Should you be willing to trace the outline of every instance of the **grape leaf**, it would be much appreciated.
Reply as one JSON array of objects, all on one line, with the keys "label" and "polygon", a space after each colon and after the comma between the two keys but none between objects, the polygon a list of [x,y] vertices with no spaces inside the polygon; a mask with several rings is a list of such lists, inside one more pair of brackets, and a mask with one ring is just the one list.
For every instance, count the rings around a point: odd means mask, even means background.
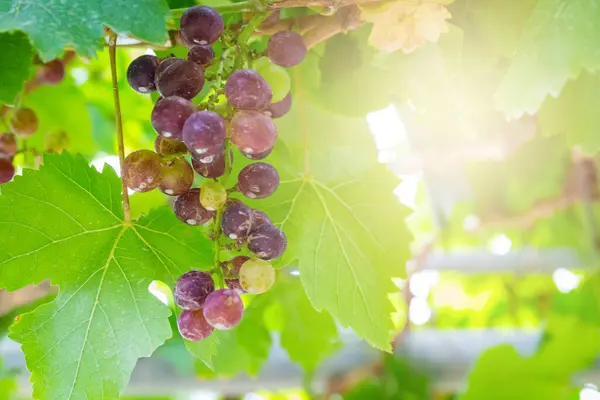
[{"label": "grape leaf", "polygon": [[168,319],[171,311],[148,292],[151,280],[160,280],[172,286],[177,276],[192,266],[199,269],[207,268],[211,265],[210,243],[200,232],[180,223],[168,208],[159,209],[133,223],[124,223],[120,199],[120,182],[113,170],[107,167],[100,174],[82,158],[63,151],[63,155],[45,155],[44,166],[37,171],[25,170],[24,175],[3,186],[0,203],[0,286],[11,290],[47,279],[60,287],[60,294],[53,300],[24,315],[11,329],[11,337],[21,343],[34,386],[34,399],[99,399],[116,398],[126,384],[138,358],[148,356],[172,334]]},{"label": "grape leaf", "polygon": [[518,116],[524,113],[535,113],[539,108],[548,94],[558,96],[568,79],[575,77],[583,70],[596,71],[600,65],[600,49],[597,44],[600,37],[600,26],[597,22],[600,18],[600,0],[540,0],[537,5],[524,29],[524,33],[514,59],[504,79],[498,88],[496,94],[499,107],[510,117]]},{"label": "grape leaf", "polygon": [[0,70],[0,82],[3,82],[0,86],[0,102],[13,104],[16,96],[22,90],[24,82],[29,78],[33,56],[33,50],[30,45],[26,36],[20,32],[2,32],[0,35],[0,41],[3,47],[0,53],[0,64],[2,67]]},{"label": "grape leaf", "polygon": [[126,2],[118,0],[91,1],[85,0],[66,0],[60,1],[32,0],[25,2],[21,0],[5,0],[0,3],[0,31],[22,30],[28,34],[31,41],[42,59],[46,61],[59,57],[66,46],[73,46],[77,52],[86,57],[94,57],[96,53],[103,45],[101,40],[104,24],[122,34],[130,34],[142,40],[159,44],[167,39],[165,20],[168,9],[164,0],[142,0]]}]

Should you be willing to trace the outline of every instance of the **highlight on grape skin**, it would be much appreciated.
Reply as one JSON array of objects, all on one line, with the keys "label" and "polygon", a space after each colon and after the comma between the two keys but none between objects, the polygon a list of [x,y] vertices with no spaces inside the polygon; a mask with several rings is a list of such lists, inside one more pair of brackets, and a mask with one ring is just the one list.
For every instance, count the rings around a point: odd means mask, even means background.
[{"label": "highlight on grape skin", "polygon": [[249,207],[240,201],[231,199],[226,205],[226,208],[222,216],[221,227],[224,234],[231,239],[242,241],[246,239],[251,229],[253,221],[253,212]]},{"label": "highlight on grape skin", "polygon": [[216,329],[221,330],[228,330],[234,327],[241,321],[244,311],[244,305],[239,295],[235,290],[229,289],[219,289],[209,294],[204,303],[203,312],[207,322]]},{"label": "highlight on grape skin", "polygon": [[190,341],[201,341],[211,335],[214,330],[213,326],[209,324],[204,316],[203,310],[199,309],[197,310],[183,310],[177,320],[178,330],[183,338]]},{"label": "highlight on grape skin", "polygon": [[237,109],[260,110],[265,108],[272,100],[272,89],[259,73],[253,70],[247,69],[242,69],[236,71],[230,75],[225,85],[224,92],[228,102],[231,106]]},{"label": "highlight on grape skin", "polygon": [[243,289],[250,294],[260,294],[269,290],[273,285],[275,281],[275,272],[271,264],[261,259],[251,259],[244,262],[241,267],[239,273],[239,281]]},{"label": "highlight on grape skin", "polygon": [[214,212],[205,209],[200,202],[200,188],[192,188],[176,198],[173,204],[173,209],[176,216],[183,222],[192,226],[204,224],[214,217]]},{"label": "highlight on grape skin", "polygon": [[163,171],[163,176],[159,188],[162,192],[170,196],[178,196],[184,193],[192,186],[194,178],[194,174],[191,166],[183,157],[164,162]]},{"label": "highlight on grape skin", "polygon": [[162,181],[163,171],[162,159],[159,155],[149,150],[138,150],[126,156],[124,164],[124,178],[128,187],[133,190],[139,192],[146,192],[157,188]]},{"label": "highlight on grape skin", "polygon": [[276,126],[269,117],[257,111],[247,110],[235,112],[230,124],[231,138],[232,143],[245,155],[251,155],[261,154],[272,150],[278,135]]},{"label": "highlight on grape skin", "polygon": [[276,190],[279,184],[279,176],[276,169],[269,164],[261,162],[256,162],[245,167],[238,173],[238,190],[245,196],[252,199],[260,199],[265,198],[273,194]]},{"label": "highlight on grape skin", "polygon": [[214,282],[210,274],[202,271],[193,270],[185,273],[176,281],[174,292],[174,298],[177,305],[184,309],[193,310],[197,310],[203,307],[204,302],[208,295],[214,291],[215,287]]}]

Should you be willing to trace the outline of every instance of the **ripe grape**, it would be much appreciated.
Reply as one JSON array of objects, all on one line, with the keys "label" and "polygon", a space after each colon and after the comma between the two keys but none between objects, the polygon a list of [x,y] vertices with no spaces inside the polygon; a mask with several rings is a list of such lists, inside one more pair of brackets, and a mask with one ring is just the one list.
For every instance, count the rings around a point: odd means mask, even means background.
[{"label": "ripe grape", "polygon": [[205,300],[209,294],[215,290],[214,281],[209,273],[195,270],[191,270],[180,276],[175,285],[174,292],[174,298],[177,305],[184,309],[193,310],[197,310],[203,307]]},{"label": "ripe grape", "polygon": [[267,50],[270,60],[275,64],[285,67],[291,67],[300,63],[304,58],[307,52],[307,48],[303,41],[302,36],[295,32],[289,30],[285,30],[275,33],[269,40]]},{"label": "ripe grape", "polygon": [[220,14],[213,8],[205,6],[195,6],[187,9],[180,19],[180,27],[181,35],[189,42],[202,45],[215,42],[220,36],[224,29],[224,23]]},{"label": "ripe grape", "polygon": [[227,200],[227,192],[225,188],[220,183],[213,181],[207,181],[201,185],[200,202],[204,208],[211,211],[215,211],[221,209],[225,204]]},{"label": "ripe grape", "polygon": [[214,57],[214,51],[212,46],[208,45],[195,45],[189,49],[187,59],[199,65],[204,67],[210,64]]},{"label": "ripe grape", "polygon": [[260,294],[269,290],[273,285],[275,281],[275,272],[271,264],[261,259],[251,259],[245,262],[244,262],[239,271],[239,280],[242,287],[245,291],[251,294]]},{"label": "ripe grape", "polygon": [[163,174],[163,166],[161,157],[157,154],[149,150],[138,150],[128,155],[125,160],[124,165],[124,178],[129,188],[138,192],[146,192],[155,189],[161,182]]},{"label": "ripe grape", "polygon": [[275,259],[283,254],[287,246],[287,239],[283,231],[273,225],[264,224],[252,230],[248,240],[248,249],[262,259],[267,260]]},{"label": "ripe grape", "polygon": [[258,162],[246,166],[238,173],[238,182],[237,186],[240,192],[245,196],[252,199],[268,197],[275,192],[279,184],[279,176],[276,169],[268,163]]},{"label": "ripe grape", "polygon": [[13,178],[15,173],[15,169],[10,159],[2,158],[0,160],[0,184],[3,184],[9,182]]},{"label": "ripe grape", "polygon": [[[210,163],[203,163],[196,160],[196,155],[192,153],[192,165],[195,171],[201,176],[207,178],[217,178],[223,175],[225,171],[225,158],[223,154],[217,159]],[[233,154],[230,149],[230,159],[233,160]]]},{"label": "ripe grape", "polygon": [[17,150],[17,145],[16,140],[14,135],[10,133],[3,133],[0,137],[0,158],[6,158],[10,159],[16,154]]},{"label": "ripe grape", "polygon": [[230,265],[228,268],[224,268],[225,283],[229,289],[235,290],[239,294],[243,294],[247,293],[242,287],[239,280],[239,275],[240,269],[243,263],[250,259],[250,257],[244,256],[237,256],[232,259],[224,263]]},{"label": "ripe grape", "polygon": [[149,93],[156,90],[155,80],[155,76],[159,62],[157,57],[152,55],[142,55],[131,62],[127,71],[127,79],[131,88],[140,93]]},{"label": "ripe grape", "polygon": [[173,206],[174,213],[181,221],[190,225],[198,225],[206,223],[214,216],[214,212],[205,209],[200,203],[200,188],[192,188],[180,196],[174,201]]},{"label": "ripe grape", "polygon": [[39,124],[37,116],[33,110],[28,108],[18,108],[14,113],[10,120],[10,127],[13,133],[25,137],[31,136],[33,134],[38,130]]},{"label": "ripe grape", "polygon": [[164,163],[162,183],[159,185],[159,189],[165,194],[173,196],[178,196],[186,192],[192,185],[194,179],[194,175],[191,165],[183,158],[178,158]]},{"label": "ripe grape", "polygon": [[272,98],[271,102],[274,103],[283,100],[290,90],[291,81],[288,72],[281,66],[271,63],[267,57],[262,57],[254,62],[253,66],[256,70],[270,86],[272,90]]},{"label": "ripe grape", "polygon": [[274,145],[278,135],[276,126],[269,117],[259,112],[255,111],[244,110],[236,113],[232,118],[230,127],[231,133],[231,139],[233,143],[245,156],[250,157],[258,156],[271,151]]},{"label": "ripe grape", "polygon": [[163,137],[178,141],[182,141],[182,131],[184,123],[193,113],[197,111],[196,106],[190,101],[181,97],[173,96],[163,99],[155,104],[151,116],[151,123],[156,132]]},{"label": "ripe grape", "polygon": [[190,341],[200,341],[207,338],[212,333],[214,329],[206,320],[204,316],[203,310],[183,310],[177,321],[178,329],[183,338]]},{"label": "ripe grape", "polygon": [[239,200],[230,200],[228,203],[222,217],[221,227],[224,234],[231,239],[236,240],[245,240],[250,232],[253,221],[253,214],[251,209]]},{"label": "ripe grape", "polygon": [[291,93],[288,93],[283,100],[275,103],[270,104],[265,111],[265,114],[269,115],[273,119],[279,118],[287,114],[291,108],[292,102],[292,98]]},{"label": "ripe grape", "polygon": [[63,80],[65,73],[65,65],[63,61],[59,59],[55,59],[41,66],[37,73],[37,78],[40,83],[48,85],[55,85],[59,83]]},{"label": "ripe grape", "polygon": [[207,322],[216,329],[223,330],[227,330],[232,328],[240,322],[244,311],[244,305],[239,295],[234,290],[228,289],[220,289],[211,293],[206,299],[204,305],[203,312]]},{"label": "ripe grape", "polygon": [[[156,88],[162,97],[178,96],[188,100],[193,98],[202,90],[204,83],[204,71],[200,66],[193,62],[188,60],[178,59],[171,61],[167,59],[159,66],[160,71],[156,76]],[[170,62],[162,69],[162,65],[167,61]]]},{"label": "ripe grape", "polygon": [[166,68],[174,63],[180,59],[176,57],[170,57],[166,58],[161,60],[163,61],[160,61],[155,73],[155,83],[160,75]]},{"label": "ripe grape", "polygon": [[236,109],[243,109],[260,110],[265,108],[272,100],[272,90],[268,83],[255,71],[247,69],[240,69],[231,74],[226,83],[224,89],[225,95],[229,104]]},{"label": "ripe grape", "polygon": [[190,116],[184,124],[182,137],[190,152],[195,155],[195,159],[201,163],[211,163],[221,156],[224,146],[226,134],[226,128],[225,121],[217,113],[210,111],[198,111]]},{"label": "ripe grape", "polygon": [[273,225],[272,221],[270,219],[264,212],[257,210],[253,210],[253,222],[251,230],[251,232],[255,230],[259,227],[266,224],[269,225]]},{"label": "ripe grape", "polygon": [[164,155],[168,155],[178,153],[185,153],[188,151],[187,147],[184,143],[180,142],[170,139],[168,139],[162,136],[158,135],[155,140],[154,147],[157,154]]},{"label": "ripe grape", "polygon": [[265,158],[271,153],[273,149],[272,148],[262,153],[250,154],[249,154],[242,152],[244,156],[248,158],[249,159],[256,160],[260,160]]}]

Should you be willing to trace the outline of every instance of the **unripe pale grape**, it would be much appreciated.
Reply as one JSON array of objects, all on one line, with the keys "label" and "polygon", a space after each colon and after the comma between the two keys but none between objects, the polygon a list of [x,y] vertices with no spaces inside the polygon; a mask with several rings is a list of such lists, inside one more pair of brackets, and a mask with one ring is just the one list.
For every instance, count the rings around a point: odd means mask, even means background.
[{"label": "unripe pale grape", "polygon": [[208,66],[214,58],[214,51],[212,46],[208,45],[195,45],[189,49],[187,59],[203,67]]},{"label": "unripe pale grape", "polygon": [[209,44],[215,42],[220,36],[224,29],[224,23],[220,14],[213,8],[205,6],[194,6],[187,9],[180,19],[180,27],[181,35],[189,42],[201,45]]},{"label": "unripe pale grape", "polygon": [[65,63],[59,59],[55,59],[41,66],[37,73],[37,78],[40,83],[47,85],[54,85],[58,84],[63,80],[65,73]]},{"label": "unripe pale grape", "polygon": [[239,271],[239,280],[242,287],[245,291],[251,294],[260,294],[269,290],[273,285],[275,281],[275,272],[271,264],[261,259],[251,259],[245,262],[244,262]]},{"label": "unripe pale grape", "polygon": [[286,30],[275,33],[269,40],[267,50],[270,60],[275,64],[285,67],[291,67],[300,63],[305,57],[307,52],[307,48],[303,41],[303,37],[294,31]]},{"label": "unripe pale grape", "polygon": [[226,204],[226,208],[223,214],[221,224],[222,230],[225,235],[231,239],[243,241],[247,238],[253,223],[253,214],[250,208],[239,200],[232,199]]},{"label": "unripe pale grape", "polygon": [[155,189],[161,182],[163,174],[163,166],[161,157],[157,154],[149,150],[138,150],[128,155],[125,160],[124,165],[124,178],[129,188],[138,192],[146,192]]},{"label": "unripe pale grape", "polygon": [[177,59],[168,63],[166,67],[162,68],[162,66],[167,60],[162,62],[156,77],[156,87],[161,96],[165,97],[176,96],[181,97],[188,100],[193,98],[202,90],[204,83],[204,72],[202,68],[192,61],[180,59]]},{"label": "unripe pale grape", "polygon": [[207,338],[212,333],[214,329],[206,320],[204,316],[203,310],[183,310],[177,321],[178,329],[183,338],[190,341],[200,341]]},{"label": "unripe pale grape", "polygon": [[226,135],[226,127],[224,119],[216,113],[211,111],[198,111],[190,116],[185,123],[183,129],[183,140],[191,153],[194,154],[194,158],[201,163],[211,163],[217,160],[221,155],[223,151]]},{"label": "unripe pale grape", "polygon": [[282,67],[273,63],[266,57],[262,57],[254,62],[253,67],[263,78],[268,83],[272,90],[272,98],[271,103],[275,103],[283,100],[290,90],[291,80],[287,71]]},{"label": "unripe pale grape", "polygon": [[192,188],[180,196],[174,201],[173,206],[174,213],[181,221],[193,226],[203,224],[209,221],[214,216],[214,212],[205,209],[200,203],[200,189],[196,188]]},{"label": "unripe pale grape", "polygon": [[238,111],[232,118],[230,127],[232,143],[246,156],[252,156],[261,155],[272,150],[278,135],[276,126],[269,117],[257,111],[244,110],[246,111]]},{"label": "unripe pale grape", "polygon": [[12,132],[20,136],[25,137],[29,137],[37,131],[39,126],[39,122],[36,113],[32,109],[26,108],[20,108],[15,110],[10,120],[10,127]]},{"label": "unripe pale grape", "polygon": [[44,151],[48,153],[59,153],[66,149],[68,149],[70,144],[70,139],[68,135],[65,131],[54,131],[47,134],[44,138]]},{"label": "unripe pale grape", "polygon": [[239,295],[235,290],[227,289],[220,289],[211,293],[205,300],[204,305],[203,312],[207,322],[216,329],[223,330],[227,330],[232,328],[240,322],[244,312],[244,305]]},{"label": "unripe pale grape", "polygon": [[239,294],[245,294],[247,293],[242,287],[239,280],[239,274],[242,264],[250,259],[250,257],[244,256],[237,256],[232,259],[226,262],[226,266],[224,269],[225,283],[229,289],[235,290]]},{"label": "unripe pale grape", "polygon": [[0,184],[3,184],[8,182],[12,180],[14,176],[15,172],[15,168],[10,159],[2,158],[0,160]]},{"label": "unripe pale grape", "polygon": [[181,97],[171,96],[163,99],[155,104],[151,116],[151,123],[156,132],[163,137],[178,141],[182,141],[182,130],[185,122],[197,109],[195,105],[190,101]]},{"label": "unripe pale grape", "polygon": [[229,104],[236,109],[261,110],[268,106],[272,100],[272,90],[268,83],[263,78],[260,74],[255,71],[247,69],[242,69],[236,71],[230,75],[224,87],[225,95]]},{"label": "unripe pale grape", "polygon": [[269,164],[261,162],[250,164],[243,168],[238,175],[238,190],[245,196],[252,199],[259,199],[267,197],[274,193],[279,184],[279,176],[276,169]]},{"label": "unripe pale grape", "polygon": [[15,136],[12,134],[7,132],[0,135],[0,158],[6,158],[10,159],[16,154],[17,150],[17,145]]},{"label": "unripe pale grape", "polygon": [[174,290],[174,298],[177,305],[184,309],[193,310],[197,310],[203,307],[205,300],[209,294],[213,292],[215,288],[214,281],[209,273],[195,270],[191,270],[183,274],[176,282]]},{"label": "unripe pale grape", "polygon": [[201,186],[200,198],[200,202],[204,208],[211,211],[215,211],[221,209],[225,204],[227,200],[227,192],[225,188],[220,183],[213,181],[205,181]]},{"label": "unripe pale grape", "polygon": [[271,103],[264,112],[272,118],[274,119],[279,118],[285,115],[290,111],[292,103],[292,98],[291,93],[288,93],[283,100],[275,103]]},{"label": "unripe pale grape", "polygon": [[156,90],[155,81],[155,75],[159,62],[157,57],[152,55],[142,55],[131,62],[127,71],[127,79],[131,88],[140,93],[144,93],[144,94],[152,92]]},{"label": "unripe pale grape", "polygon": [[191,165],[183,158],[176,158],[178,159],[171,160],[164,163],[163,172],[163,177],[159,189],[164,193],[171,196],[178,196],[186,192],[192,185],[194,179],[194,175]]},{"label": "unripe pale grape", "polygon": [[275,259],[283,254],[287,246],[287,239],[283,231],[273,225],[264,224],[254,229],[253,229],[248,239],[248,249],[262,259],[267,260]]},{"label": "unripe pale grape", "polygon": [[162,136],[158,135],[156,139],[154,144],[155,152],[161,155],[167,155],[179,153],[184,153],[188,152],[187,146],[184,143],[169,139],[165,138]]}]

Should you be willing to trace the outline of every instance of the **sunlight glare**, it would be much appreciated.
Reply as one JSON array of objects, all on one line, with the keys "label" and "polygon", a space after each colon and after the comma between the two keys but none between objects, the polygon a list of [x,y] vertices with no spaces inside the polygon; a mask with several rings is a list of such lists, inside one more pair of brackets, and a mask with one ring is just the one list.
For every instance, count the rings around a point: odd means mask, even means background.
[{"label": "sunlight glare", "polygon": [[490,242],[489,246],[492,253],[498,255],[503,255],[507,254],[510,250],[512,245],[512,241],[504,234],[500,234],[493,237]]},{"label": "sunlight glare", "polygon": [[411,300],[409,308],[409,318],[412,323],[416,325],[423,325],[429,321],[432,315],[432,311],[427,301],[427,299],[419,297],[416,297]]},{"label": "sunlight glare", "polygon": [[563,293],[568,293],[578,287],[580,282],[581,277],[575,274],[571,271],[564,268],[557,268],[553,273],[552,277],[555,284],[558,290]]}]

